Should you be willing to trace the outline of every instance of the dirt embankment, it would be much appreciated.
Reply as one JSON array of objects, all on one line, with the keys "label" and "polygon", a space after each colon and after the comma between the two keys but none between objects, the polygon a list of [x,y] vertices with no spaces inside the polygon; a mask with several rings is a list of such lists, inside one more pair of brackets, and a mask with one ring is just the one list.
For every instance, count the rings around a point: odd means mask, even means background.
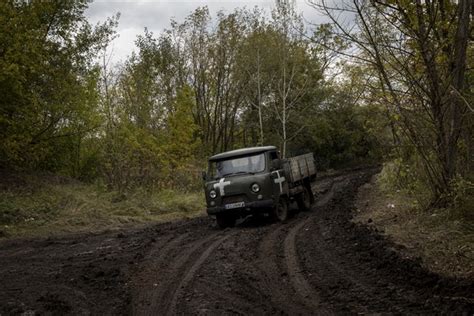
[{"label": "dirt embankment", "polygon": [[474,278],[474,222],[472,218],[459,216],[455,209],[424,209],[416,205],[414,196],[399,190],[384,190],[378,178],[381,174],[376,174],[370,181],[359,188],[357,197],[354,221],[377,229],[396,243],[403,246],[403,255],[422,262],[423,266],[430,270],[442,275],[455,278]]},{"label": "dirt embankment", "polygon": [[373,229],[351,222],[354,197],[358,187],[367,181],[376,170],[362,170],[320,179],[313,189],[318,195],[317,203],[311,212],[297,214],[286,224],[270,224],[248,219],[233,229],[219,231],[208,217],[152,226],[147,228],[94,235],[80,235],[48,240],[26,240],[10,241],[0,244],[0,274],[2,281],[0,292],[0,314],[21,313],[27,311],[39,313],[126,314],[269,314],[411,313],[418,314],[447,313],[470,314],[474,312],[474,280],[459,280],[444,278],[424,270],[419,263],[400,256],[395,245],[386,240]]}]

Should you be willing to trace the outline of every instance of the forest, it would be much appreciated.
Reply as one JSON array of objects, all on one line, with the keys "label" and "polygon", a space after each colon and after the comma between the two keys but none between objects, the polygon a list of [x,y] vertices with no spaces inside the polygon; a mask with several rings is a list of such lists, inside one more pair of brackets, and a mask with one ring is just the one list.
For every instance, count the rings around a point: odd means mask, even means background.
[{"label": "forest", "polygon": [[[146,30],[135,40],[136,50],[122,63],[111,63],[111,42],[117,35],[120,13],[97,25],[91,25],[84,14],[90,1],[0,1],[0,169],[2,173],[47,174],[70,178],[125,198],[137,190],[156,192],[166,189],[195,193],[201,189],[200,171],[206,168],[206,158],[213,154],[246,146],[277,145],[284,157],[313,151],[320,170],[382,164],[384,187],[405,192],[419,201],[419,207],[429,212],[435,209],[451,210],[463,219],[473,218],[474,190],[474,21],[474,3],[468,0],[450,1],[354,1],[332,2],[309,0],[311,7],[328,18],[328,23],[316,25],[304,20],[289,1],[278,1],[273,12],[244,8],[211,16],[207,7],[199,7],[182,21],[170,21],[169,27],[159,35]],[[3,194],[2,211],[6,212],[10,205]]]}]

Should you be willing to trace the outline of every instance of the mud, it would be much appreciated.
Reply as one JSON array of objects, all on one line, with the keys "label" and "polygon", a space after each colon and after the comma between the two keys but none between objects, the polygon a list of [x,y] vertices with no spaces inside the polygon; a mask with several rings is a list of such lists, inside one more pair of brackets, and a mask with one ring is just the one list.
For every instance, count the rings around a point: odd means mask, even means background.
[{"label": "mud", "polygon": [[447,279],[425,270],[419,261],[403,258],[399,247],[371,228],[351,222],[354,198],[358,187],[369,180],[375,169],[364,169],[319,179],[313,189],[317,196],[317,202],[312,211],[296,213],[286,224],[269,223],[263,219],[248,218],[232,229],[218,230],[211,219],[203,218],[93,235],[76,235],[52,239],[3,241],[0,245],[0,314],[147,314],[165,315],[182,314],[354,314],[361,313],[378,314],[459,314],[472,315],[474,311],[474,280]]}]

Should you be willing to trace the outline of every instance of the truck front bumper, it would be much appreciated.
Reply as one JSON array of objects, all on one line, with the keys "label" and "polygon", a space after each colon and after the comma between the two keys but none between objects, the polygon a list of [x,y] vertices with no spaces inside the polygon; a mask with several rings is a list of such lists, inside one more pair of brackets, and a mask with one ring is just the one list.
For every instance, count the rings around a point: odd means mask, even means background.
[{"label": "truck front bumper", "polygon": [[255,213],[256,211],[268,209],[272,208],[274,205],[274,203],[272,199],[267,199],[269,200],[264,200],[248,202],[245,203],[245,206],[237,208],[227,209],[223,206],[207,207],[207,213],[210,215],[214,215],[225,212],[233,213],[231,212],[242,213]]}]

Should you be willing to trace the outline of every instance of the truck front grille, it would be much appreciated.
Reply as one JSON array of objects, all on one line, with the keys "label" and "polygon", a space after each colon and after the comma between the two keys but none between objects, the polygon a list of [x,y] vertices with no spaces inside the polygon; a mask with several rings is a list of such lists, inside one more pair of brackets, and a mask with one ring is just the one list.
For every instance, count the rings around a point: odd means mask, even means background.
[{"label": "truck front grille", "polygon": [[246,196],[242,194],[239,195],[228,196],[224,196],[223,199],[223,203],[226,204],[235,203],[244,201],[245,203],[246,199]]}]

